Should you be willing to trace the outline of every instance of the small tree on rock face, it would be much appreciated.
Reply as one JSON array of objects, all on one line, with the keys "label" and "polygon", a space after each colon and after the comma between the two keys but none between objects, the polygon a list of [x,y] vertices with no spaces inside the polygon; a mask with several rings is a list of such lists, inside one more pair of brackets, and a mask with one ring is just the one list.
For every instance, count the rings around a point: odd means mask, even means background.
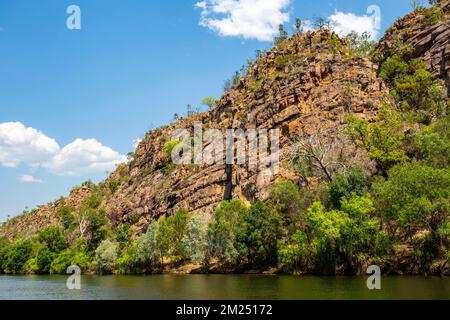
[{"label": "small tree on rock face", "polygon": [[270,191],[270,201],[276,210],[289,220],[300,213],[301,195],[298,186],[291,181],[282,181],[275,184]]},{"label": "small tree on rock face", "polygon": [[354,32],[352,32],[346,36],[345,39],[351,51],[360,57],[370,57],[373,53],[376,47],[376,42],[371,40],[371,35],[368,31],[361,34]]},{"label": "small tree on rock face", "polygon": [[302,32],[302,20],[298,18],[297,18],[295,22],[295,25],[296,33],[299,34]]},{"label": "small tree on rock face", "polygon": [[323,29],[327,30],[331,30],[333,26],[333,22],[329,19],[321,17],[315,17],[314,19],[313,26],[317,29],[321,30]]},{"label": "small tree on rock face", "polygon": [[279,28],[279,36],[274,39],[275,44],[277,44],[277,45],[287,40],[288,38],[288,33],[287,33],[283,24],[280,24],[278,30]]},{"label": "small tree on rock face", "polygon": [[377,121],[369,124],[366,120],[354,115],[348,116],[346,120],[348,127],[344,130],[356,144],[361,147],[366,149],[369,157],[377,163],[377,166],[383,175],[386,175],[390,167],[407,159],[403,146],[405,135],[402,129],[403,123],[399,113],[389,105],[382,105]]},{"label": "small tree on rock face", "polygon": [[202,104],[208,107],[210,110],[215,108],[216,106],[217,108],[217,101],[214,96],[209,96],[207,97],[206,97],[202,100]]}]

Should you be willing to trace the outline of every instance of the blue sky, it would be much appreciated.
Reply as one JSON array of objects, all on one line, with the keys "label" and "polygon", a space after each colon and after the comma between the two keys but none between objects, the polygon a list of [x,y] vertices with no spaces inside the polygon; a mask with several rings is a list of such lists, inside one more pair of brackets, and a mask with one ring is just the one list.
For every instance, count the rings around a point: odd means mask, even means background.
[{"label": "blue sky", "polygon": [[[184,112],[187,104],[199,105],[203,97],[209,95],[220,97],[225,80],[259,49],[270,48],[271,42],[267,41],[268,23],[273,25],[280,19],[290,28],[296,16],[306,20],[318,16],[343,18],[343,29],[365,21],[355,18],[364,16],[369,5],[378,5],[381,10],[381,34],[393,21],[411,10],[409,0],[383,1],[347,0],[343,1],[266,0],[270,5],[262,11],[257,5],[261,0],[205,0],[202,5],[196,5],[200,0],[147,1],[141,0],[0,0],[0,222],[19,213],[26,207],[32,208],[67,194],[70,187],[89,179],[99,181],[105,177],[105,172],[130,151],[134,151],[133,140],[144,136],[148,130],[170,122],[175,112]],[[72,3],[81,8],[81,30],[70,30],[66,28],[67,8]]]}]

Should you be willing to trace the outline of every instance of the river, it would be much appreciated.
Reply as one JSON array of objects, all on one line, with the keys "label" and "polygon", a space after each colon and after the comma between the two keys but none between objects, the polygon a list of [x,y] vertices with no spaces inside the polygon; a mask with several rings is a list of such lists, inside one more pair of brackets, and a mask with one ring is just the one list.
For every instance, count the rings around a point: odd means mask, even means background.
[{"label": "river", "polygon": [[102,300],[106,299],[137,300],[173,299],[193,300],[264,299],[274,300],[285,299],[304,300],[317,299],[321,300],[340,299],[364,300],[373,299],[438,299],[450,300],[450,278],[424,277],[382,277],[381,284],[381,290],[367,290],[366,277],[323,277],[307,276],[303,277],[287,276],[233,275],[191,275],[187,276],[169,275],[155,275],[151,276],[81,276],[81,290],[69,290],[66,286],[67,276],[0,276],[0,300],[18,299],[23,300]]}]

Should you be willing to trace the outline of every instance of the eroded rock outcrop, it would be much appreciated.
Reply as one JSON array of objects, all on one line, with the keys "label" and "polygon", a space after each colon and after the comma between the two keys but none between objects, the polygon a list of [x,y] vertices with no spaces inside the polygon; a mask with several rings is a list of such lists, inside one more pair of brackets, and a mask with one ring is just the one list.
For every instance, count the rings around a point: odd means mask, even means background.
[{"label": "eroded rock outcrop", "polygon": [[385,35],[380,41],[378,49],[384,59],[393,54],[392,49],[400,42],[413,49],[413,56],[424,60],[429,70],[437,75],[445,82],[447,89],[447,93],[450,94],[450,0],[441,0],[435,7],[418,10],[409,14],[395,22],[387,31]]}]

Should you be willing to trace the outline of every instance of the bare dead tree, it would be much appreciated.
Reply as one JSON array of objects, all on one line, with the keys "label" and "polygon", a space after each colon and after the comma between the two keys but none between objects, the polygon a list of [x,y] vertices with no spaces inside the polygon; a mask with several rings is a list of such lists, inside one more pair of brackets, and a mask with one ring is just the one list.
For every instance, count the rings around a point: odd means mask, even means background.
[{"label": "bare dead tree", "polygon": [[79,228],[79,232],[81,237],[85,237],[86,232],[88,227],[88,221],[86,217],[85,218],[85,213],[80,213],[77,220]]},{"label": "bare dead tree", "polygon": [[314,175],[318,174],[329,181],[332,181],[335,173],[338,169],[342,169],[346,170],[346,166],[342,158],[344,145],[339,138],[335,136],[330,132],[317,132],[310,135],[304,135],[291,142],[291,148],[290,161],[294,166],[298,168],[303,166],[303,171],[306,170],[309,172],[303,172],[304,175]]}]

